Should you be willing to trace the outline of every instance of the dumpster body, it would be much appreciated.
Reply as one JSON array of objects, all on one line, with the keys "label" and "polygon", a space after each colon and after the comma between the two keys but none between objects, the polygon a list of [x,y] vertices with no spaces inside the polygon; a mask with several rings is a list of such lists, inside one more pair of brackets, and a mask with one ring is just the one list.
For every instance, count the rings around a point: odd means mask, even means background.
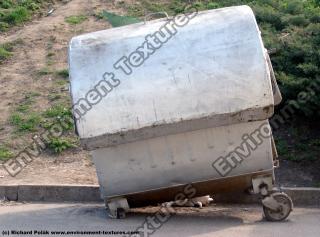
[{"label": "dumpster body", "polygon": [[[92,156],[95,163],[103,197],[108,198],[121,196],[127,197],[132,206],[161,203],[167,201],[174,200],[175,195],[187,184],[192,183],[197,191],[197,195],[201,196],[217,192],[225,192],[238,190],[243,191],[252,186],[252,178],[263,175],[273,178],[273,170],[272,137],[267,138],[246,158],[241,162],[235,159],[224,165],[226,169],[234,167],[228,175],[224,177],[212,166],[213,162],[223,155],[227,156],[235,147],[243,143],[243,135],[252,133],[263,125],[269,126],[267,121],[258,121],[254,122],[222,126],[175,134],[127,143],[121,145],[98,149],[91,151]],[[172,192],[168,192],[168,188],[173,188]],[[141,193],[144,195],[134,195]]]},{"label": "dumpster body", "polygon": [[[89,150],[95,163],[102,195],[110,209],[132,206],[139,206],[173,200],[186,184],[192,184],[195,188],[197,197],[216,192],[244,191],[252,186],[255,192],[270,193],[274,180],[273,170],[276,153],[268,119],[274,114],[274,105],[282,100],[274,77],[271,64],[266,51],[252,10],[246,6],[241,6],[200,12],[182,27],[176,27],[177,32],[144,60],[139,66],[132,67],[129,73],[117,66],[120,59],[130,55],[146,42],[147,36],[153,35],[171,19],[161,19],[92,33],[75,37],[70,43],[69,56],[71,91],[77,131],[83,147]],[[103,91],[102,81],[108,77],[110,88],[99,102],[91,104],[84,100],[90,90]],[[244,153],[234,153],[238,147]],[[79,116],[79,110],[88,109]]]}]

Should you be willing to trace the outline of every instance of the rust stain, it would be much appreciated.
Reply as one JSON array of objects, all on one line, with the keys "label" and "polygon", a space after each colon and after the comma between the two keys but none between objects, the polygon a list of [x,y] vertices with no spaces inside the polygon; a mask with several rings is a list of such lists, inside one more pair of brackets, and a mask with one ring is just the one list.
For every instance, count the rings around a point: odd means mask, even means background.
[{"label": "rust stain", "polygon": [[270,110],[270,106],[266,106],[268,107],[264,107],[263,110],[266,114],[268,114]]}]

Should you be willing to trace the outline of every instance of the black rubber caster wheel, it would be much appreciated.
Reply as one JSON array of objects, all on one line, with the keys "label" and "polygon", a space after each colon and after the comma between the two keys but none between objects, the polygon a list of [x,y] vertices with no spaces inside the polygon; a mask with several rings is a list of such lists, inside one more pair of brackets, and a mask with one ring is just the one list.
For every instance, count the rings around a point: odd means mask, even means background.
[{"label": "black rubber caster wheel", "polygon": [[272,194],[273,198],[280,204],[280,208],[279,206],[278,210],[272,210],[265,206],[263,206],[263,209],[266,220],[274,222],[282,221],[286,219],[289,215],[291,212],[293,208],[293,204],[291,199],[287,194],[283,193],[276,193]]}]

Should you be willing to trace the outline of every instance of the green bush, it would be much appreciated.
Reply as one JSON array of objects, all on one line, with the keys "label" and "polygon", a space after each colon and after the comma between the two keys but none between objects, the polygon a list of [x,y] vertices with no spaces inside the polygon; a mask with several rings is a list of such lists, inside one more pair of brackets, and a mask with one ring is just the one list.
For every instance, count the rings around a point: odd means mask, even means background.
[{"label": "green bush", "polygon": [[7,9],[8,9],[13,6],[13,4],[12,0],[2,0],[0,3],[0,8]]},{"label": "green bush", "polygon": [[282,14],[275,10],[274,8],[270,7],[256,6],[255,9],[256,16],[258,23],[268,23],[272,25],[277,31],[281,30],[285,27],[285,23],[282,19]]},{"label": "green bush", "polygon": [[304,8],[303,4],[301,0],[293,0],[289,1],[284,1],[284,12],[292,15],[299,14],[300,14],[304,12]]},{"label": "green bush", "polygon": [[[279,109],[284,105],[292,100],[296,100],[299,93],[312,86],[316,78],[320,78],[320,0],[225,0],[221,1],[217,0],[198,0],[193,2],[199,11],[209,9],[240,5],[249,5],[253,9],[258,23],[262,32],[262,35],[266,48],[275,50],[275,53],[271,55],[271,58],[282,94],[284,99],[282,104]],[[143,16],[145,12],[166,11],[171,15],[181,13],[187,1],[181,0],[164,1],[160,3],[155,3],[150,0],[142,0],[126,6],[130,15],[137,16]],[[310,118],[320,118],[320,94],[318,90],[313,97],[303,106],[297,115]]]},{"label": "green bush", "polygon": [[16,25],[21,23],[29,19],[30,17],[29,11],[24,7],[18,7],[12,10],[7,14],[3,17],[3,20],[9,24]]}]

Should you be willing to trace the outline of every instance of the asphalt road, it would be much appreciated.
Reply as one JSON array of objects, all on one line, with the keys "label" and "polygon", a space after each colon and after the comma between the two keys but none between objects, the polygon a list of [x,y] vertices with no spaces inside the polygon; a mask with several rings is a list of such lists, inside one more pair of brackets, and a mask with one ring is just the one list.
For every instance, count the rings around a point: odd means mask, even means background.
[{"label": "asphalt road", "polygon": [[[262,217],[261,207],[257,206],[216,206],[214,205],[203,209],[194,209],[182,208],[176,209],[177,214],[158,215],[153,223],[146,225],[141,230],[140,236],[183,236],[187,237],[196,236],[202,237],[211,236],[235,237],[256,236],[262,237],[267,236],[277,236],[292,237],[299,236],[306,237],[320,237],[320,209],[316,208],[295,208],[287,221],[280,223],[274,223],[266,222]],[[19,236],[53,236],[52,231],[135,231],[138,227],[143,225],[147,217],[151,218],[155,216],[158,208],[153,208],[135,209],[133,213],[129,213],[126,219],[117,220],[109,218],[102,204],[34,204],[2,203],[0,206],[0,233],[7,237],[6,233],[16,230],[32,231],[37,230],[48,231],[49,235],[33,235],[27,234]],[[70,236],[124,236],[123,234],[117,235],[90,235],[87,233],[83,235],[68,235]],[[53,235],[55,236],[67,236],[67,235]],[[8,236],[18,236],[11,234]]]}]

